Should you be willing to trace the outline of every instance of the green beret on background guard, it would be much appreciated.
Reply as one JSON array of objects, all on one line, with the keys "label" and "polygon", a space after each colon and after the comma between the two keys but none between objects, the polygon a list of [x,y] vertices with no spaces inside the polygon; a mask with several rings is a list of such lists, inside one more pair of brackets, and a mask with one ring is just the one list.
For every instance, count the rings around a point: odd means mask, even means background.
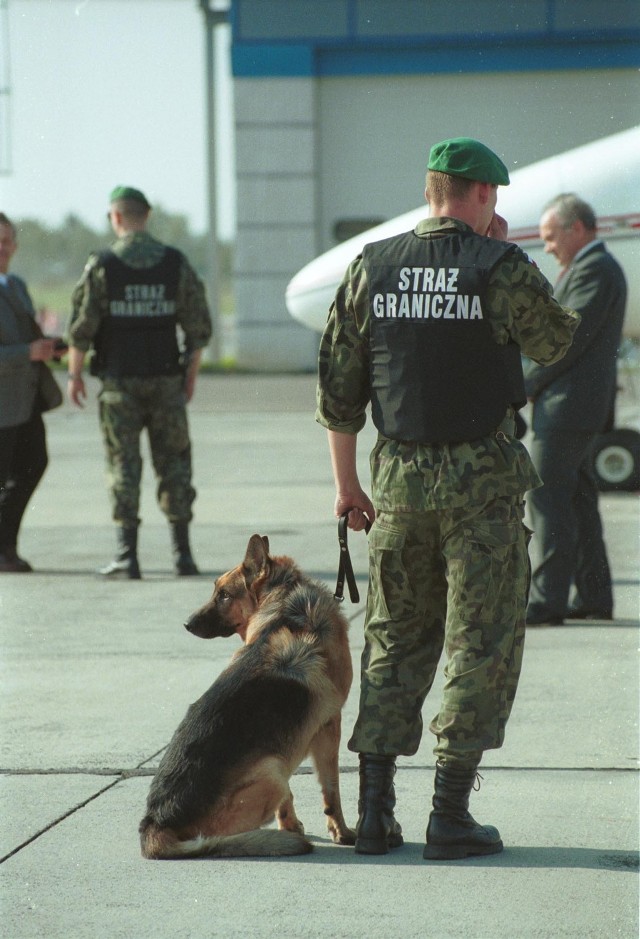
[{"label": "green beret on background guard", "polygon": [[112,191],[109,198],[110,203],[111,203],[121,200],[127,200],[139,202],[141,204],[146,208],[151,209],[151,206],[142,192],[135,188],[128,186],[117,186]]},{"label": "green beret on background guard", "polygon": [[462,137],[444,140],[436,144],[430,149],[428,169],[454,176],[459,176],[475,181],[505,186],[510,184],[508,169],[498,156],[482,143],[471,138]]}]

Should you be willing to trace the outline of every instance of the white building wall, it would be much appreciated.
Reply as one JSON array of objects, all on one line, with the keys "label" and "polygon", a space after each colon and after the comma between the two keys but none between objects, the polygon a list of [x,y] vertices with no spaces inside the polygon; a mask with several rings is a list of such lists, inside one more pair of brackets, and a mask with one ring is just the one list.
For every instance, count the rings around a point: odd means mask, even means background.
[{"label": "white building wall", "polygon": [[284,300],[285,288],[292,274],[316,254],[316,129],[313,79],[244,79],[235,81],[237,197],[237,234],[234,268],[237,361],[240,366],[268,370],[283,370],[314,367],[317,350],[317,337],[291,320],[286,311]]}]

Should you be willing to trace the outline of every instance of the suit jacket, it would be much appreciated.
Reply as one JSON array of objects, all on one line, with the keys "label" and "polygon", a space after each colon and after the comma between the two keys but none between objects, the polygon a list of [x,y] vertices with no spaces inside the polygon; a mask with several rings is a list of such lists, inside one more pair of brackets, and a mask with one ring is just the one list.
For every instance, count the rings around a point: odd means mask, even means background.
[{"label": "suit jacket", "polygon": [[613,407],[617,380],[616,365],[626,304],[627,286],[623,270],[601,241],[595,241],[569,267],[556,285],[554,295],[561,305],[578,311],[582,317],[571,346],[563,359],[549,366],[541,366],[528,359],[524,363],[525,384],[528,396],[534,400],[532,429],[539,434],[557,430],[569,430],[599,433],[604,429]]},{"label": "suit jacket", "polygon": [[12,427],[26,422],[32,417],[38,389],[39,366],[29,360],[29,343],[42,335],[35,318],[35,311],[24,281],[14,275],[9,275],[9,285],[0,284],[0,428]]}]

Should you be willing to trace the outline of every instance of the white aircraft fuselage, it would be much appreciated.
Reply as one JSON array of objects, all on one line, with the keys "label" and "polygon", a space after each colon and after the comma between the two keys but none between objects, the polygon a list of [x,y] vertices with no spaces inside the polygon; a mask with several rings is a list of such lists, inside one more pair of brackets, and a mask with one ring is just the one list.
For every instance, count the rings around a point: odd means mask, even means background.
[{"label": "white aircraft fuselage", "polygon": [[[639,126],[540,161],[511,173],[511,186],[499,188],[497,210],[509,223],[509,239],[522,247],[553,284],[559,271],[556,259],[545,252],[538,225],[543,206],[561,192],[575,192],[592,206],[598,217],[598,234],[621,264],[628,280],[629,294],[624,333],[626,337],[640,339],[640,126]],[[349,264],[361,251],[365,244],[413,229],[420,220],[428,215],[428,206],[424,204],[419,208],[402,214],[336,246],[310,262],[293,277],[286,290],[286,305],[291,316],[306,326],[321,332],[337,288]]]}]

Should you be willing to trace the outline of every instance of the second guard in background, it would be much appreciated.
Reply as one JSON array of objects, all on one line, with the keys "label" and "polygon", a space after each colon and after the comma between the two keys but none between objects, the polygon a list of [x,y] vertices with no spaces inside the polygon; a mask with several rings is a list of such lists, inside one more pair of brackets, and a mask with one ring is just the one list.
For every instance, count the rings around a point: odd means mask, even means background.
[{"label": "second guard in background", "polygon": [[[91,371],[103,381],[99,397],[99,418],[105,446],[118,548],[114,560],[99,573],[136,579],[141,577],[137,553],[142,462],[139,439],[143,430],[147,430],[155,473],[159,506],[170,522],[176,574],[193,575],[199,573],[190,549],[189,530],[196,493],[192,483],[191,447],[186,408],[193,394],[203,348],[208,344],[211,334],[211,322],[203,285],[181,252],[154,239],[146,230],[151,207],[141,190],[122,185],[111,192],[109,218],[117,240],[108,250],[91,255],[74,293],[69,333],[68,397],[80,407],[87,397],[82,373],[86,353],[94,347]],[[184,338],[184,349],[179,346],[178,327]]]}]

